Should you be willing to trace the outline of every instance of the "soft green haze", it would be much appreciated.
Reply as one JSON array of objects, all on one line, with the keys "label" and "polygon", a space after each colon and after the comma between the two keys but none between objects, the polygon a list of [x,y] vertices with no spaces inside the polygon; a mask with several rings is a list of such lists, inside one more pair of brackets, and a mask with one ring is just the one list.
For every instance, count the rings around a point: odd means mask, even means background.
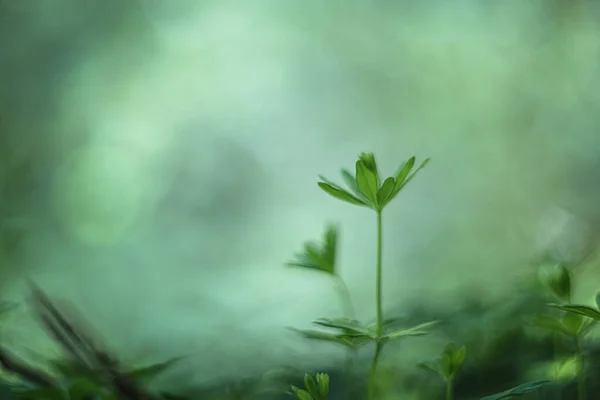
[{"label": "soft green haze", "polygon": [[[317,187],[317,175],[336,176],[341,165],[351,168],[355,155],[365,150],[376,153],[382,170],[389,175],[408,156],[431,157],[431,163],[385,213],[385,307],[393,310],[418,301],[451,307],[458,295],[498,297],[512,290],[512,280],[527,273],[531,262],[554,243],[564,257],[578,257],[577,248],[599,232],[600,211],[600,3],[592,1],[316,1],[74,1],[0,1],[1,64],[0,212],[4,243],[15,232],[21,234],[17,251],[12,244],[0,250],[6,297],[21,299],[23,276],[31,276],[52,295],[74,303],[129,361],[148,362],[190,353],[181,370],[193,365],[195,384],[259,373],[286,363],[299,367],[344,360],[342,350],[306,342],[284,328],[340,312],[333,283],[321,276],[283,267],[306,240],[319,238],[327,221],[341,224],[340,269],[358,306],[358,317],[372,315],[375,225],[371,213],[346,206],[324,195]],[[54,351],[41,329],[31,329],[28,315],[17,314],[5,324],[5,333],[16,348],[28,347],[43,355]],[[576,298],[587,299],[599,285],[584,274]]]}]

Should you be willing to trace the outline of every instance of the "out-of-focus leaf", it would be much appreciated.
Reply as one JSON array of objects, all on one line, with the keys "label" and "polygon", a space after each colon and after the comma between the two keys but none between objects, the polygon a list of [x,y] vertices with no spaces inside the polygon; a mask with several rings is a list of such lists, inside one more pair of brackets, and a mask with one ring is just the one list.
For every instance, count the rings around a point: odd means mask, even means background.
[{"label": "out-of-focus leaf", "polygon": [[581,332],[585,325],[584,324],[585,319],[582,315],[574,313],[565,313],[561,320],[562,323],[565,327],[571,334],[574,337],[578,337],[581,333]]},{"label": "out-of-focus leaf", "polygon": [[319,399],[320,395],[318,387],[316,382],[312,376],[308,374],[304,374],[304,381],[305,387],[306,389],[313,398],[318,399]]},{"label": "out-of-focus leaf", "polygon": [[17,396],[15,394],[13,390],[11,390],[11,386],[3,382],[1,383],[0,384],[0,399],[7,400],[17,400]]},{"label": "out-of-focus leaf", "polygon": [[302,330],[294,328],[289,328],[307,339],[326,341],[332,342],[341,343],[340,339],[343,335],[334,333],[314,330]]},{"label": "out-of-focus leaf", "polygon": [[552,292],[556,296],[562,301],[569,302],[571,298],[571,279],[569,270],[561,264],[554,264],[550,265],[541,265],[539,273],[540,279],[544,285],[546,285]]},{"label": "out-of-focus leaf", "polygon": [[14,311],[19,307],[19,304],[14,302],[6,301],[0,301],[0,317],[1,317]]},{"label": "out-of-focus leaf", "polygon": [[559,381],[568,381],[572,380],[577,377],[582,370],[583,364],[582,366],[581,358],[577,356],[573,356],[568,358],[564,360],[560,360],[554,367],[553,374],[555,379]]},{"label": "out-of-focus leaf", "polygon": [[446,381],[448,381],[452,379],[453,373],[453,362],[452,355],[445,352],[443,352],[440,361],[440,369],[442,374],[442,378]]},{"label": "out-of-focus leaf", "polygon": [[313,323],[321,326],[343,330],[347,334],[351,334],[364,335],[369,336],[374,338],[376,336],[373,336],[375,332],[367,326],[364,325],[359,321],[347,318],[321,318],[313,321]]},{"label": "out-of-focus leaf", "polygon": [[584,320],[583,325],[580,331],[580,335],[583,336],[587,335],[591,330],[594,326],[596,326],[599,321],[595,319],[590,319],[588,318]]},{"label": "out-of-focus leaf", "polygon": [[64,358],[66,359],[59,359],[50,361],[50,365],[52,369],[59,373],[66,382],[74,382],[85,378],[99,383],[99,378],[103,373],[99,370],[90,369],[71,360]]},{"label": "out-of-focus leaf", "polygon": [[442,374],[439,368],[440,360],[430,360],[432,361],[428,361],[417,364],[417,367],[427,372],[442,376]]},{"label": "out-of-focus leaf", "polygon": [[18,399],[29,400],[70,400],[68,394],[68,393],[56,388],[36,388],[38,389],[33,389],[16,391],[15,394]]},{"label": "out-of-focus leaf", "polygon": [[338,240],[339,234],[339,229],[334,225],[328,225],[325,230],[323,241],[322,252],[321,257],[331,271],[335,272],[336,263],[337,247]]},{"label": "out-of-focus leaf", "polygon": [[562,304],[558,304],[550,303],[548,306],[560,309],[569,312],[585,316],[596,320],[600,320],[600,311],[590,307],[583,305]]},{"label": "out-of-focus leaf", "polygon": [[564,326],[561,320],[551,317],[543,315],[535,316],[532,321],[533,324],[539,327],[549,329],[555,332],[563,334],[567,336],[572,337],[572,332]]},{"label": "out-of-focus leaf", "polygon": [[457,367],[457,369],[461,367],[464,363],[466,359],[466,355],[467,351],[466,346],[462,345],[464,346],[459,347],[454,354],[454,362]]},{"label": "out-of-focus leaf", "polygon": [[449,381],[453,379],[464,362],[466,355],[466,347],[464,346],[458,349],[456,347],[452,342],[444,348],[440,362],[440,369],[445,380]]},{"label": "out-of-focus leaf", "polygon": [[522,384],[516,387],[503,392],[481,398],[480,400],[493,400],[508,399],[525,395],[541,388],[551,382],[547,380],[538,381]]},{"label": "out-of-focus leaf", "polygon": [[287,265],[293,267],[297,267],[316,270],[330,274],[335,276],[336,268],[336,258],[338,235],[338,230],[336,226],[332,225],[328,225],[325,230],[323,242],[319,244],[311,242],[306,242],[304,246],[304,252],[295,256],[295,260],[288,262]]},{"label": "out-of-focus leaf", "polygon": [[430,321],[410,328],[404,329],[400,329],[384,335],[384,338],[388,339],[393,340],[408,336],[420,336],[425,335],[429,333],[427,329],[431,328],[439,323],[439,321]]},{"label": "out-of-focus leaf", "polygon": [[341,344],[342,345],[349,348],[356,349],[373,340],[371,337],[362,334],[358,335],[358,334],[351,335],[343,333],[335,334],[337,333],[326,332],[314,330],[301,330],[293,328],[290,328],[300,335],[307,339],[324,341]]},{"label": "out-of-focus leaf", "polygon": [[[390,330],[394,330],[398,328],[405,320],[405,318],[401,317],[393,317],[389,318],[386,318],[382,323],[384,330],[384,332],[389,332]],[[372,332],[376,332],[377,327],[377,323],[378,322],[374,321],[367,325],[368,329]]]},{"label": "out-of-focus leaf", "polygon": [[136,381],[141,381],[146,380],[153,379],[174,365],[182,360],[184,356],[175,357],[160,363],[158,363],[134,369],[125,374]]},{"label": "out-of-focus leaf", "polygon": [[292,385],[290,394],[294,395],[299,400],[315,400],[310,394],[309,392],[303,389],[301,389],[295,386],[293,386]]},{"label": "out-of-focus leaf", "polygon": [[82,379],[74,383],[69,387],[68,392],[70,400],[85,400],[92,395],[98,394],[102,389],[92,382],[86,379]]},{"label": "out-of-focus leaf", "polygon": [[324,373],[317,373],[316,375],[316,379],[320,395],[321,395],[324,400],[328,395],[329,391],[330,378],[328,374]]}]

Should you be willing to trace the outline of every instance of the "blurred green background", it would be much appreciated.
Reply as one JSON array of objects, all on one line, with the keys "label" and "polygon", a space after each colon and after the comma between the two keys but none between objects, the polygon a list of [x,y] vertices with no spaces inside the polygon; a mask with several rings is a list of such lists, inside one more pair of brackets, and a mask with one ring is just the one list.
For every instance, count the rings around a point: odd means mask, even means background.
[{"label": "blurred green background", "polygon": [[[330,280],[283,266],[306,240],[319,238],[326,222],[340,223],[340,269],[355,299],[359,319],[373,316],[375,222],[370,212],[334,201],[317,189],[317,174],[335,178],[340,167],[351,168],[358,152],[373,151],[386,175],[411,155],[433,160],[384,215],[385,307],[390,310],[418,305],[454,309],[461,298],[474,297],[485,302],[518,294],[514,281],[532,272],[532,263],[548,251],[561,260],[576,262],[598,241],[600,222],[600,2],[579,0],[429,1],[333,1],[50,0],[0,1],[0,271],[4,298],[21,303],[24,297],[23,278],[31,277],[55,297],[74,303],[122,356],[132,362],[151,362],[184,354],[191,355],[165,379],[193,385],[253,376],[285,364],[303,368],[338,364],[344,357],[343,350],[304,341],[285,329],[289,326],[307,326],[312,319],[341,313]],[[57,349],[24,311],[5,319],[1,332],[6,343],[30,357],[50,357]],[[600,286],[597,271],[589,267],[579,277],[575,300],[586,303]],[[439,352],[413,346],[402,353],[411,361]]]}]

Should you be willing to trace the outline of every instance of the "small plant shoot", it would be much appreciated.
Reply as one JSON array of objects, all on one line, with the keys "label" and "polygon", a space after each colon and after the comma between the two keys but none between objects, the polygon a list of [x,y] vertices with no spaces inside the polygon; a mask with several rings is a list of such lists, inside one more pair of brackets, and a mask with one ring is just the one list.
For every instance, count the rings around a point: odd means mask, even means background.
[{"label": "small plant shoot", "polygon": [[304,382],[305,388],[302,389],[292,385],[289,393],[299,400],[326,400],[329,393],[329,375],[325,373],[317,373],[315,378],[305,373]]},{"label": "small plant shoot", "polygon": [[539,316],[533,321],[539,326],[547,328],[559,335],[567,337],[573,345],[573,356],[564,365],[576,366],[570,369],[576,372],[574,374],[577,379],[577,400],[586,400],[586,356],[582,345],[583,341],[600,319],[600,307],[598,293],[595,297],[595,307],[590,307],[585,305],[571,304],[572,283],[571,272],[562,265],[556,265],[550,268],[546,267],[540,275],[542,281],[555,297],[565,303],[548,303],[549,307],[563,311],[561,316]]},{"label": "small plant shoot", "polygon": [[466,346],[456,347],[455,343],[449,343],[443,350],[441,355],[438,359],[419,364],[419,367],[424,370],[435,374],[445,381],[446,385],[446,400],[453,400],[453,383],[458,373],[465,361],[467,351]]},{"label": "small plant shoot", "polygon": [[[375,323],[367,325],[350,318],[324,318],[314,321],[315,324],[333,331],[329,332],[297,330],[298,333],[309,339],[323,340],[340,344],[354,350],[370,342],[375,342],[375,350],[371,364],[369,382],[369,396],[372,400],[376,399],[376,377],[378,361],[385,342],[411,336],[422,336],[437,322],[429,322],[405,329],[388,330],[383,316],[382,289],[382,213],[384,209],[430,160],[425,160],[415,169],[415,156],[411,158],[403,164],[393,176],[382,178],[375,157],[373,153],[361,153],[355,163],[355,174],[342,168],[341,175],[348,189],[321,176],[317,186],[334,198],[351,204],[369,208],[376,212],[376,235],[377,243],[375,268],[376,272],[375,293],[376,306],[375,315]],[[330,227],[326,232],[322,247],[308,242],[305,246],[305,251],[301,254],[289,265],[318,270],[335,276],[335,244],[337,240],[337,233]]]}]

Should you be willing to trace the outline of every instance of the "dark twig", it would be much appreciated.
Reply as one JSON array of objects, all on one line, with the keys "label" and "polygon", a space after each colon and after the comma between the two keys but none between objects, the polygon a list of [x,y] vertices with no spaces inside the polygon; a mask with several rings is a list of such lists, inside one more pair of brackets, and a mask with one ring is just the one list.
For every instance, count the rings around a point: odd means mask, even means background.
[{"label": "dark twig", "polygon": [[107,352],[99,350],[93,342],[70,322],[64,316],[54,305],[47,295],[30,280],[33,297],[33,305],[37,315],[43,325],[68,354],[84,369],[95,370],[104,375],[104,379],[111,385],[116,393],[129,400],[159,400],[160,398],[152,395],[141,388],[125,374],[119,371],[118,364],[114,357],[109,356]]},{"label": "dark twig", "polygon": [[0,347],[0,365],[8,372],[12,373],[33,384],[43,387],[56,387],[56,384],[42,373],[37,371],[33,368],[20,361],[16,360],[16,357],[10,355],[8,351]]}]

